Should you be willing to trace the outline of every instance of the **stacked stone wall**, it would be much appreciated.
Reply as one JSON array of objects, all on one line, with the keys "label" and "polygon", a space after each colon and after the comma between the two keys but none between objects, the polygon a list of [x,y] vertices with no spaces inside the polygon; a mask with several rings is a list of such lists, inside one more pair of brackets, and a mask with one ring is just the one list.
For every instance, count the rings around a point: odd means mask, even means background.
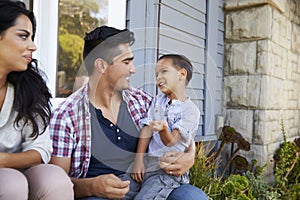
[{"label": "stacked stone wall", "polygon": [[225,110],[226,124],[230,125],[236,128],[252,145],[251,151],[243,154],[250,160],[254,158],[258,160],[260,164],[268,163],[269,167],[266,172],[271,175],[273,166],[271,161],[275,150],[283,140],[281,132],[281,121],[283,122],[289,141],[299,136],[300,124],[299,120],[300,98],[300,7],[300,1],[296,0],[227,0],[225,3],[225,35],[224,78],[224,94],[223,101]]}]

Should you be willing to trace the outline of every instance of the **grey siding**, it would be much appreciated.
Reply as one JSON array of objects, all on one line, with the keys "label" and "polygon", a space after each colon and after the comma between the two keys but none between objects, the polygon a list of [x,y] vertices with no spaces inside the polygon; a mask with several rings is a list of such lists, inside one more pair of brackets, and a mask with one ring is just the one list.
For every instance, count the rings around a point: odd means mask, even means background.
[{"label": "grey siding", "polygon": [[216,105],[217,111],[216,109],[216,114],[221,114],[223,113],[222,108],[222,90],[223,82],[222,84],[223,76],[223,68],[224,48],[224,17],[223,8],[224,0],[219,0],[218,15],[218,30],[217,57],[216,61],[217,63],[217,71],[216,78],[217,76],[216,91]]},{"label": "grey siding", "polygon": [[193,78],[188,87],[188,94],[201,111],[201,117],[199,129],[197,133],[196,139],[207,140],[211,140],[216,139],[215,134],[215,116],[222,114],[222,76],[224,47],[223,38],[224,33],[223,0],[127,0],[127,27],[135,32],[137,41],[133,46],[135,57],[135,63],[137,67],[137,74],[133,78],[134,85],[141,86],[152,93],[156,93],[154,70],[155,63],[159,55],[167,53],[177,53],[186,55],[192,61],[194,68]]},{"label": "grey siding", "polygon": [[206,5],[205,1],[200,3],[193,0],[184,1],[178,0],[162,0],[160,6],[159,29],[159,41],[158,46],[159,50],[159,54],[174,53],[182,54],[188,57],[191,61],[194,67],[194,72],[193,77],[187,89],[188,94],[196,105],[197,105],[201,113],[200,123],[197,135],[203,135],[204,129],[204,117],[205,113],[204,106],[204,92],[205,88],[204,84],[205,70],[205,54],[206,32]]},{"label": "grey siding", "polygon": [[205,124],[204,128],[205,134],[205,140],[211,140],[216,139],[215,133],[216,127],[216,119],[217,115],[222,115],[222,87],[223,53],[223,40],[224,24],[222,7],[223,3],[223,0],[207,0],[207,37],[206,50],[205,85],[205,120]]},{"label": "grey siding", "polygon": [[132,82],[134,86],[143,88],[149,92],[155,95],[156,91],[154,73],[154,68],[157,58],[157,45],[158,27],[157,29],[158,5],[157,0],[127,0],[127,17],[126,24],[127,28],[134,32],[136,41],[132,47],[133,52],[135,57],[134,62],[136,66],[137,70],[137,75],[132,77]]}]

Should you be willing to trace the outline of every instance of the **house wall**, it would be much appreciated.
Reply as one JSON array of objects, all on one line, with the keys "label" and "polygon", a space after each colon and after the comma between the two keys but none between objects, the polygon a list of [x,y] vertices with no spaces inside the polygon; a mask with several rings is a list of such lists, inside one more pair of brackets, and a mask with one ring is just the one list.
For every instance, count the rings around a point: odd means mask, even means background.
[{"label": "house wall", "polygon": [[193,77],[188,86],[187,93],[198,107],[201,113],[200,125],[197,133],[195,139],[203,141],[216,140],[215,130],[216,128],[216,115],[222,115],[222,81],[224,42],[224,27],[223,0],[203,0],[199,1],[189,0],[127,0],[127,16],[126,27],[135,32],[136,40],[132,47],[135,57],[135,64],[137,68],[137,72],[131,82],[138,87],[142,87],[153,94],[156,93],[155,79],[153,71],[157,59],[161,54],[170,53],[177,53],[186,55],[191,60],[194,67],[194,72]]},{"label": "house wall", "polygon": [[246,138],[251,144],[251,152],[243,153],[249,160],[256,158],[261,165],[268,163],[267,174],[271,175],[273,167],[272,159],[274,152],[279,146],[283,139],[281,131],[281,120],[283,123],[289,141],[299,135],[300,81],[300,2],[297,0],[260,0],[244,1],[238,0],[226,0],[224,5],[225,15],[225,39],[224,76],[224,93],[223,100],[226,111],[226,124],[232,126]]},{"label": "house wall", "polygon": [[192,62],[193,68],[193,76],[187,87],[187,94],[199,109],[201,114],[197,136],[203,135],[204,117],[205,113],[204,108],[204,102],[205,90],[204,86],[205,72],[205,49],[207,25],[207,18],[206,20],[207,8],[206,1],[202,1],[202,3],[198,3],[192,0],[185,1],[161,0],[160,2],[158,23],[158,56],[170,53],[183,54]]}]

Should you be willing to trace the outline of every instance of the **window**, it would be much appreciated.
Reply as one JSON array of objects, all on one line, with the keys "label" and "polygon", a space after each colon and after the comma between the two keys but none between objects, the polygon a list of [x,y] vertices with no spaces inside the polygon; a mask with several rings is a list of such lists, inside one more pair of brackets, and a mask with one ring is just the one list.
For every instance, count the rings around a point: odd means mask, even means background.
[{"label": "window", "polygon": [[31,0],[33,5],[33,9],[37,19],[37,36],[35,40],[38,49],[35,53],[34,57],[40,61],[40,66],[46,73],[48,80],[48,85],[54,98],[54,107],[58,98],[65,97],[69,95],[73,91],[74,83],[76,76],[84,74],[82,57],[83,39],[86,32],[90,31],[96,27],[105,24],[119,28],[125,28],[126,5],[126,1],[114,0],[53,0],[49,1],[39,0]]},{"label": "window", "polygon": [[108,0],[59,0],[59,6],[58,43],[57,68],[56,97],[65,97],[70,95],[73,91],[82,86],[85,81],[84,75],[86,74],[83,64],[82,52],[83,50],[85,33],[88,32],[101,25],[106,25],[108,21]]}]

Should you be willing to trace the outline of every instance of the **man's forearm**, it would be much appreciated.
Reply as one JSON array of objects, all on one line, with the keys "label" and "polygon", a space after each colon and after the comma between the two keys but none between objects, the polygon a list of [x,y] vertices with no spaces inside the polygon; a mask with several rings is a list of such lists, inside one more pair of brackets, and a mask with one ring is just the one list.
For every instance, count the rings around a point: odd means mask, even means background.
[{"label": "man's forearm", "polygon": [[72,183],[73,181],[74,187],[74,193],[76,198],[86,197],[91,196],[93,196],[93,191],[92,193],[93,185],[91,179],[92,178],[79,178],[81,179],[75,178],[71,178]]}]

